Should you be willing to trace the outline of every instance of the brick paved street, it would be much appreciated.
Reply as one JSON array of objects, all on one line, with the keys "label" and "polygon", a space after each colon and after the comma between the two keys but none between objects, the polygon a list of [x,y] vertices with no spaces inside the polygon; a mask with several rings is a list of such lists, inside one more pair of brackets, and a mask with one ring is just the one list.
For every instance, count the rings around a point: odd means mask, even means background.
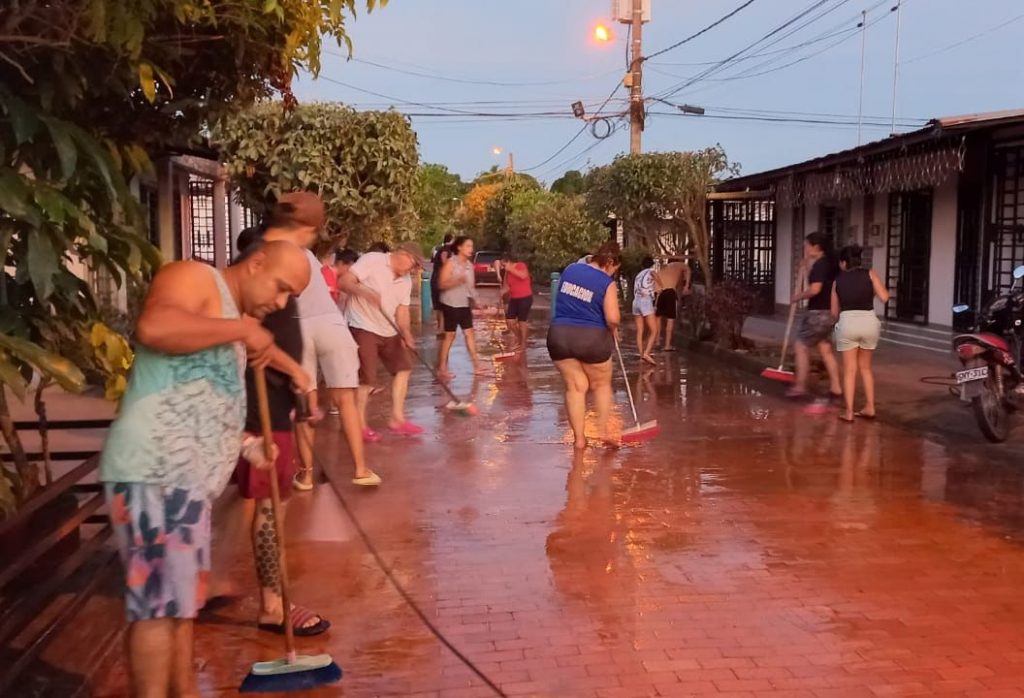
[{"label": "brick paved street", "polygon": [[[654,696],[1024,696],[1024,551],[1020,534],[1023,474],[1009,463],[988,463],[971,444],[954,449],[878,423],[841,424],[833,413],[808,417],[800,407],[758,392],[757,381],[706,361],[669,355],[639,383],[643,417],[657,416],[664,433],[646,446],[573,456],[561,409],[558,382],[538,338],[526,369],[509,366],[475,388],[481,416],[470,420],[443,414],[422,370],[413,377],[413,419],[429,427],[431,435],[417,440],[387,439],[370,450],[385,483],[379,492],[353,491],[335,424],[321,430],[319,452],[333,481],[401,582],[439,630],[508,696],[619,698]],[[496,695],[433,637],[389,584],[326,486],[292,501],[290,554],[298,601],[324,613],[335,625],[326,637],[300,641],[303,653],[330,652],[347,673],[341,684],[311,693],[320,696],[405,696],[459,698]],[[252,662],[281,654],[277,639],[255,630],[254,572],[244,544],[232,567],[244,596],[210,614],[198,628],[197,656],[205,695],[232,695]],[[96,695],[122,695],[125,676],[117,668]],[[468,370],[459,357],[455,387],[469,390]]]}]

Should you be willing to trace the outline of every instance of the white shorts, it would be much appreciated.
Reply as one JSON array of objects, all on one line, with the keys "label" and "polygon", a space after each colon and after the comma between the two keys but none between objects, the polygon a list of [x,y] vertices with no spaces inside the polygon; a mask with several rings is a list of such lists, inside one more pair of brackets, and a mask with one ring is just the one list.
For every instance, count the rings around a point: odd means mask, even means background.
[{"label": "white shorts", "polygon": [[647,317],[655,314],[655,307],[654,298],[647,296],[636,296],[633,301],[632,310],[632,315]]},{"label": "white shorts", "polygon": [[347,325],[340,315],[322,315],[299,320],[303,342],[302,366],[313,386],[317,386],[317,372],[318,366],[327,388],[357,388],[359,383],[358,374],[359,369],[358,348]]},{"label": "white shorts", "polygon": [[879,341],[881,324],[877,316],[873,311],[865,310],[842,311],[835,327],[835,343],[837,351],[842,352],[858,348],[871,351],[876,349]]}]

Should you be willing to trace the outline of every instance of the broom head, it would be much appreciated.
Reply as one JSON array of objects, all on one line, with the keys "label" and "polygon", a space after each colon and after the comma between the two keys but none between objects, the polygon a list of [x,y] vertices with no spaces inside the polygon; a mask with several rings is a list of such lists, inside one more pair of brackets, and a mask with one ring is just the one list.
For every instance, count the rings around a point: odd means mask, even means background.
[{"label": "broom head", "polygon": [[453,412],[461,416],[475,416],[478,414],[478,410],[475,404],[471,402],[457,402],[453,400],[445,404],[445,409]]},{"label": "broom head", "polygon": [[781,368],[772,368],[770,367],[763,370],[761,374],[762,377],[784,383],[795,383],[795,374],[791,371],[786,371]]},{"label": "broom head", "polygon": [[624,443],[634,443],[644,441],[657,436],[660,432],[660,428],[656,420],[652,420],[624,430],[621,435],[621,441]]},{"label": "broom head", "polygon": [[342,669],[326,654],[312,656],[298,655],[291,660],[284,658],[266,662],[256,662],[240,688],[240,693],[264,693],[308,690],[338,682],[342,677]]}]

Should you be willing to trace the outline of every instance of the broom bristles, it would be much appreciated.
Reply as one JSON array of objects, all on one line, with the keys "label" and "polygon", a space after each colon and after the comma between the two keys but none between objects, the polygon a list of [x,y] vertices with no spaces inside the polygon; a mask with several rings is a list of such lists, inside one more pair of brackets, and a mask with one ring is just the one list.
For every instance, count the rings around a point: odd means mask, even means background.
[{"label": "broom bristles", "polygon": [[333,661],[329,666],[309,670],[279,674],[257,675],[250,672],[245,679],[240,689],[240,693],[266,693],[300,691],[308,690],[338,682],[342,677],[342,669]]},{"label": "broom bristles", "polygon": [[791,383],[795,382],[795,374],[791,371],[787,371],[780,368],[770,368],[770,367],[763,370],[760,375],[767,379],[787,383]]},{"label": "broom bristles", "polygon": [[634,442],[652,438],[660,433],[660,427],[657,421],[650,421],[628,429],[623,430],[621,437],[622,442]]}]

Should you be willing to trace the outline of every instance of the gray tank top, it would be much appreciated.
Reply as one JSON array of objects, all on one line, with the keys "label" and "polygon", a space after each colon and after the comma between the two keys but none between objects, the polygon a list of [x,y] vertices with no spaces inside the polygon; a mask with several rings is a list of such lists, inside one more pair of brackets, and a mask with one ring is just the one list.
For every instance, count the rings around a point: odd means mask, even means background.
[{"label": "gray tank top", "polygon": [[440,294],[441,303],[450,307],[469,307],[470,299],[474,298],[475,276],[472,262],[455,256],[448,262],[454,266],[452,272],[455,279],[460,280],[459,284],[451,288],[442,290]]}]

